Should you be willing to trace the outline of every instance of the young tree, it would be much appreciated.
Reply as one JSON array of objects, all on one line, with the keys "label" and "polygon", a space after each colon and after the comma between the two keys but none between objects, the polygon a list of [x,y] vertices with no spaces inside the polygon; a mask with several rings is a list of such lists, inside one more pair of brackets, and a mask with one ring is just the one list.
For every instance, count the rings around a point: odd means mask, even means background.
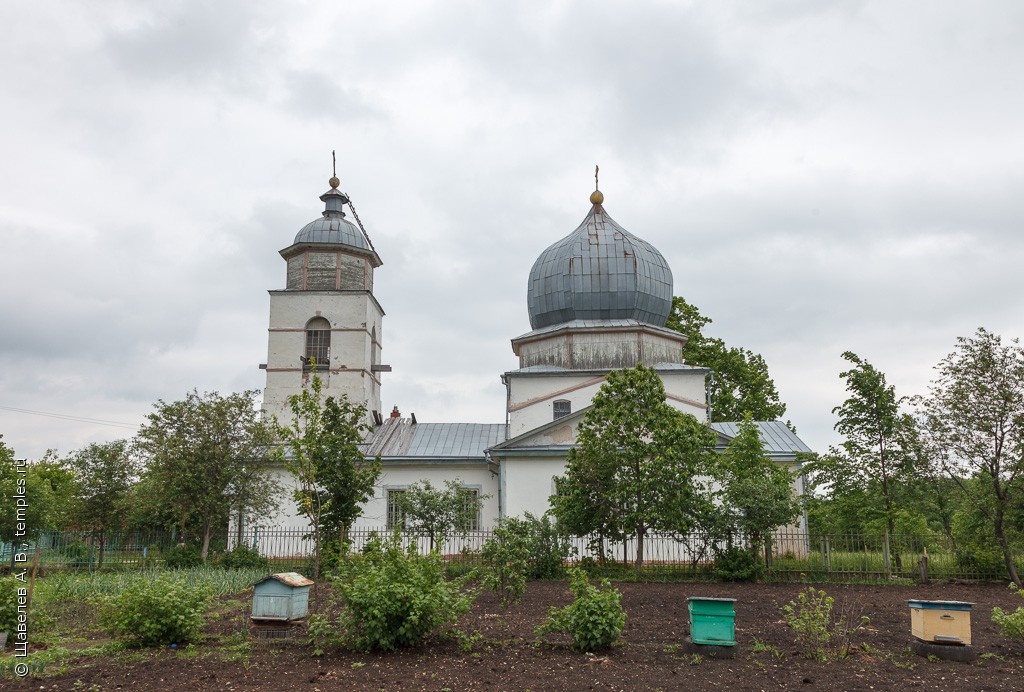
[{"label": "young tree", "polygon": [[101,444],[91,444],[68,457],[64,463],[73,475],[76,484],[77,524],[83,528],[98,532],[99,543],[98,562],[102,568],[106,531],[122,524],[127,514],[127,498],[137,475],[136,463],[129,452],[129,443],[125,439]]},{"label": "young tree", "polygon": [[0,434],[0,495],[3,499],[0,503],[0,542],[10,543],[17,548],[11,551],[11,566],[15,564],[15,553],[21,551],[25,546],[36,542],[41,531],[55,527],[62,517],[63,503],[54,488],[66,493],[69,483],[68,475],[59,473],[53,467],[52,452],[48,452],[44,459],[33,463],[22,460],[16,460],[14,450],[7,446]]},{"label": "young tree", "polygon": [[741,421],[746,413],[750,413],[755,420],[775,420],[781,418],[786,410],[762,356],[746,349],[726,346],[722,339],[706,337],[701,330],[713,320],[704,316],[683,298],[673,297],[673,306],[665,327],[686,335],[688,340],[683,352],[685,362],[711,369],[714,376],[707,382],[710,407],[709,415],[713,421]]},{"label": "young tree", "polygon": [[[912,415],[900,411],[907,399],[896,396],[894,387],[887,383],[885,375],[864,359],[847,350],[841,356],[854,366],[839,375],[846,380],[846,389],[850,397],[832,411],[840,417],[834,428],[845,437],[839,449],[834,448],[805,468],[812,488],[826,486],[833,497],[859,497],[870,502],[869,510],[883,516],[887,533],[891,537],[896,533],[896,522],[900,509],[900,499],[907,496],[912,485],[922,480],[917,463],[915,427]],[[898,549],[893,555],[897,570],[903,569]]]},{"label": "young tree", "polygon": [[270,511],[278,487],[267,473],[273,450],[273,427],[263,420],[256,405],[256,391],[248,391],[222,396],[215,392],[203,394],[193,391],[183,400],[170,403],[159,401],[136,437],[136,446],[144,456],[155,487],[164,503],[174,508],[180,523],[182,543],[186,538],[187,519],[196,516],[202,540],[201,555],[206,560],[214,530],[225,527],[231,510],[241,502],[253,511]]},{"label": "young tree", "polygon": [[[701,473],[708,471],[716,436],[707,425],[667,404],[664,387],[656,371],[640,364],[636,368],[610,372],[579,426],[576,446],[569,452],[566,476],[556,480],[556,495],[553,499],[554,512],[562,526],[570,526],[592,508],[606,525],[596,527],[607,535],[620,532],[634,537],[637,543],[636,568],[642,569],[644,557],[644,539],[650,530],[684,534],[692,527],[702,499],[694,479]],[[571,502],[578,499],[587,504],[575,508]],[[607,511],[600,509],[602,504],[611,507]],[[587,488],[587,492],[577,492],[576,488]]]},{"label": "young tree", "polygon": [[321,550],[326,536],[338,536],[340,541],[346,540],[348,529],[362,511],[361,505],[373,496],[373,488],[381,472],[380,458],[367,461],[358,445],[370,428],[365,422],[365,408],[353,403],[343,396],[339,399],[322,396],[322,381],[314,374],[308,388],[288,398],[292,419],[287,427],[278,425],[276,433],[283,446],[284,465],[295,477],[297,485],[294,495],[298,510],[309,520],[314,544],[314,580],[319,579]]},{"label": "young tree", "polygon": [[[979,327],[973,338],[958,337],[956,349],[936,366],[937,377],[929,387],[929,395],[918,402],[921,419],[931,454],[988,520],[991,531],[1002,552],[1007,574],[1018,587],[1024,586],[1018,574],[1007,534],[1008,514],[1024,492],[1024,350],[1016,339],[1004,345],[1000,336]],[[983,480],[987,492],[975,492],[971,479]]]},{"label": "young tree", "polygon": [[429,537],[431,552],[437,546],[443,545],[451,535],[468,531],[474,526],[485,496],[480,496],[476,491],[461,486],[459,479],[445,481],[445,489],[435,488],[427,479],[410,485],[400,496],[399,505],[406,530],[412,533]]},{"label": "young tree", "polygon": [[791,473],[768,457],[764,450],[759,430],[748,413],[740,424],[738,432],[723,454],[719,466],[719,476],[722,487],[720,495],[724,512],[733,528],[747,536],[753,553],[758,555],[762,547],[770,544],[772,532],[790,522],[799,514],[800,508],[793,492]]}]

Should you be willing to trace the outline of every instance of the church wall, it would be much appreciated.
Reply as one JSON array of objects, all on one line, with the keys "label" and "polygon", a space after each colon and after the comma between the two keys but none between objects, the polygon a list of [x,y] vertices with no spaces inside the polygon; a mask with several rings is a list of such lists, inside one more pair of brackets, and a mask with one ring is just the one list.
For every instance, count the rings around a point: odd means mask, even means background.
[{"label": "church wall", "polygon": [[554,492],[553,478],[564,473],[566,463],[564,457],[546,457],[506,458],[502,460],[502,489],[504,496],[504,516],[521,516],[528,511],[538,518],[550,509],[549,498]]},{"label": "church wall", "polygon": [[425,480],[430,482],[434,487],[444,489],[446,481],[458,481],[460,485],[478,489],[481,495],[490,495],[484,501],[481,511],[481,528],[492,528],[496,522],[498,515],[498,478],[484,464],[473,465],[450,463],[433,464],[424,463],[406,465],[386,464],[374,492],[374,496],[364,506],[364,510],[356,525],[362,527],[379,529],[386,526],[387,518],[387,489],[401,490],[416,482]]}]

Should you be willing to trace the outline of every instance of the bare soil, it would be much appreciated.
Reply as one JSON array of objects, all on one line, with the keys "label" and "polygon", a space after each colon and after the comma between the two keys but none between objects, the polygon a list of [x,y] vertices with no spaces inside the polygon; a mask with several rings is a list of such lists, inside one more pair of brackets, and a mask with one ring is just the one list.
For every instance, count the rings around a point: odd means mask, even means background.
[{"label": "bare soil", "polygon": [[[1024,690],[1024,646],[1005,640],[991,621],[992,606],[1014,610],[1022,601],[1001,584],[934,584],[927,586],[865,585],[821,585],[836,601],[835,612],[856,624],[863,614],[871,622],[852,635],[850,655],[823,663],[802,657],[793,633],[781,619],[780,606],[794,599],[804,584],[618,584],[628,618],[621,645],[592,656],[571,651],[567,639],[548,638],[538,646],[532,628],[543,620],[549,606],[569,603],[570,596],[566,582],[533,582],[522,602],[503,611],[494,595],[484,592],[459,627],[481,636],[469,653],[452,640],[432,640],[422,647],[387,653],[364,654],[337,650],[315,659],[303,640],[245,641],[238,633],[247,627],[245,605],[235,600],[206,628],[206,642],[191,649],[166,649],[76,659],[67,669],[54,675],[0,680],[2,689],[23,690],[448,690],[476,689],[495,690],[793,690]],[[910,615],[906,602],[908,598],[973,601],[973,642],[983,656],[971,664],[921,658],[909,652]],[[737,656],[730,660],[687,654],[682,645],[688,633],[688,596],[736,597]]]}]

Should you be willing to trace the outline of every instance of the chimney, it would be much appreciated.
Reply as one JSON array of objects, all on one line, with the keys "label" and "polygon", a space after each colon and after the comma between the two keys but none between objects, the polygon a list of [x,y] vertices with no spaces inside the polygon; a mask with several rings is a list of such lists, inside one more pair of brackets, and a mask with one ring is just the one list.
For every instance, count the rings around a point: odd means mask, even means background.
[{"label": "chimney", "polygon": [[395,405],[390,415],[391,418],[399,418],[401,415],[397,405]]}]

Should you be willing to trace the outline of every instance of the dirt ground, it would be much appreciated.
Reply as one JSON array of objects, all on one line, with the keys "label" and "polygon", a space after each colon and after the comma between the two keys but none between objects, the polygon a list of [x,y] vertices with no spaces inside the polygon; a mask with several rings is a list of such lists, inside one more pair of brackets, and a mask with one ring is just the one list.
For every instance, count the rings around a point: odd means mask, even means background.
[{"label": "dirt ground", "polygon": [[[69,669],[56,675],[0,680],[0,688],[16,690],[427,690],[775,690],[779,689],[834,690],[1024,690],[1024,646],[1003,639],[990,619],[993,605],[1012,610],[1023,603],[1002,584],[935,584],[927,586],[861,585],[821,585],[836,600],[835,611],[856,623],[863,614],[871,623],[852,636],[852,654],[823,664],[800,656],[792,631],[782,622],[779,606],[792,600],[805,584],[619,584],[628,618],[621,645],[597,655],[578,654],[568,647],[568,639],[549,638],[538,647],[533,631],[551,605],[563,605],[571,600],[566,582],[533,582],[521,603],[503,611],[492,594],[482,594],[471,613],[459,622],[462,630],[480,635],[471,652],[463,651],[455,640],[432,641],[420,648],[377,654],[332,651],[316,659],[302,640],[245,641],[237,635],[245,625],[246,612],[240,604],[206,627],[210,642],[232,635],[243,645],[205,644],[190,650],[171,649],[78,659]],[[910,617],[906,601],[911,598],[973,601],[973,639],[982,656],[971,664],[921,658],[908,652]],[[717,659],[686,653],[681,646],[688,632],[688,596],[736,597],[736,658]]]}]

